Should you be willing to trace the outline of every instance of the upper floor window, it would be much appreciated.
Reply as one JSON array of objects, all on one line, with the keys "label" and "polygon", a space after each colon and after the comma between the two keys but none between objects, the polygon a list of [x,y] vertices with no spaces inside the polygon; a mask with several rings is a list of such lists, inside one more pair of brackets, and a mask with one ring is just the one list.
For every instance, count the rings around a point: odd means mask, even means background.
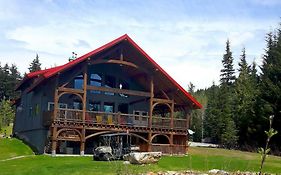
[{"label": "upper floor window", "polygon": [[[96,86],[100,87],[102,84],[102,79],[101,75],[97,74],[91,74],[90,79],[90,85],[92,86]],[[93,93],[99,94],[102,92],[93,90],[90,92]]]},{"label": "upper floor window", "polygon": [[[125,81],[120,79],[119,82],[119,89],[129,89],[129,84]],[[120,93],[119,95],[122,97],[123,97],[127,98],[128,96],[129,95]]]},{"label": "upper floor window", "polygon": [[90,102],[89,105],[89,111],[100,111],[101,110],[101,106],[100,102]]},{"label": "upper floor window", "polygon": [[114,111],[114,103],[104,103],[103,109],[104,107],[104,112],[113,113]]},{"label": "upper floor window", "polygon": [[83,106],[81,101],[74,101],[73,104],[73,109],[82,110],[82,108]]},{"label": "upper floor window", "polygon": [[[111,76],[105,76],[105,87],[111,88],[115,88],[116,84],[116,80],[115,77]],[[114,95],[114,93],[110,92],[105,92],[106,95]]]},{"label": "upper floor window", "polygon": [[74,82],[74,88],[77,89],[82,89],[83,87],[83,81],[84,83],[83,75],[79,75],[75,77]]}]

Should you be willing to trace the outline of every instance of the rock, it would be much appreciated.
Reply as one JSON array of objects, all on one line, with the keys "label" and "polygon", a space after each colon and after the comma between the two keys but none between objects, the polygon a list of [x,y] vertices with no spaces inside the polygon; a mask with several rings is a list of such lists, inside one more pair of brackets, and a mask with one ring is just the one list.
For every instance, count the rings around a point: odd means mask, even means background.
[{"label": "rock", "polygon": [[208,172],[211,174],[224,175],[229,175],[229,173],[223,170],[213,169]]},{"label": "rock", "polygon": [[173,171],[167,171],[167,175],[178,175],[180,173]]},{"label": "rock", "polygon": [[131,163],[128,161],[125,161],[122,163],[126,165],[129,164]]},{"label": "rock", "polygon": [[217,173],[217,174],[222,175],[229,175],[229,173],[223,170],[219,170]]},{"label": "rock", "polygon": [[135,153],[130,153],[126,155],[124,155],[123,159],[130,162],[132,164],[144,164],[157,163],[161,157],[162,155],[162,153],[160,152],[133,152]]},{"label": "rock", "polygon": [[210,169],[208,173],[215,174],[216,174],[221,170],[216,169],[212,169],[211,171]]}]

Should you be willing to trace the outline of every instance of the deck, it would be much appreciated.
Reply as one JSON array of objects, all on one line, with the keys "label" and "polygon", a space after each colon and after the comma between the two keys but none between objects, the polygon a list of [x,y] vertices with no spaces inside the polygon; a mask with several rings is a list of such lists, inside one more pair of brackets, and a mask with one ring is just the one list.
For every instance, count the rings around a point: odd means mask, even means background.
[{"label": "deck", "polygon": [[153,116],[152,121],[152,126],[153,127],[149,128],[149,116],[129,114],[117,113],[111,113],[96,111],[87,111],[86,113],[85,120],[82,119],[83,111],[74,109],[58,109],[58,112],[56,118],[53,117],[54,111],[48,111],[44,113],[43,122],[45,126],[50,126],[52,123],[61,126],[65,126],[77,128],[81,126],[85,126],[89,129],[106,129],[122,131],[132,131],[145,132],[149,130],[155,131],[170,132],[175,132],[183,134],[186,134],[188,125],[187,119],[178,119],[174,118],[172,123],[171,118],[165,117],[157,117]]}]

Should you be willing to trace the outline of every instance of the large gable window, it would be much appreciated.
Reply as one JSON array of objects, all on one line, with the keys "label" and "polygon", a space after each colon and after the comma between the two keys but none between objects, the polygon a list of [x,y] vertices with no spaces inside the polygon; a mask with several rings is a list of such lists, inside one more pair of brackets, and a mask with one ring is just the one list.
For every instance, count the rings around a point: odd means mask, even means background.
[{"label": "large gable window", "polygon": [[84,83],[83,75],[79,75],[75,77],[74,82],[74,88],[77,89],[82,89],[83,87],[83,81]]},{"label": "large gable window", "polygon": [[[102,84],[102,78],[100,74],[91,74],[90,79],[90,85],[92,86],[96,86],[100,87]],[[91,93],[100,94],[101,92],[100,91],[92,90]]]},{"label": "large gable window", "polygon": [[[107,76],[109,75],[105,76],[105,87],[111,88],[115,88],[116,82],[116,81],[115,77],[111,76]],[[114,93],[110,92],[105,92],[105,95],[114,95]]]},{"label": "large gable window", "polygon": [[[127,89],[128,91],[129,87],[129,84],[125,81],[121,79],[119,81],[119,89]],[[119,95],[122,97],[126,97],[124,98],[130,97],[128,95],[120,93]]]}]

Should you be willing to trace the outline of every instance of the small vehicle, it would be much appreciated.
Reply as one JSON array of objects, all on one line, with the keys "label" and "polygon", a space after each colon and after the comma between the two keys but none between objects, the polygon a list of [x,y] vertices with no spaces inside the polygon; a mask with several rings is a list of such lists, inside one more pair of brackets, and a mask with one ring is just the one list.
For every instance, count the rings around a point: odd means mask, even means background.
[{"label": "small vehicle", "polygon": [[99,138],[99,146],[94,149],[94,154],[93,156],[94,160],[108,161],[113,160],[119,160],[124,158],[122,157],[126,154],[130,153],[132,150],[132,148],[135,149],[137,148],[131,145],[131,135],[127,133],[115,133],[113,134],[109,134],[101,135]]}]

